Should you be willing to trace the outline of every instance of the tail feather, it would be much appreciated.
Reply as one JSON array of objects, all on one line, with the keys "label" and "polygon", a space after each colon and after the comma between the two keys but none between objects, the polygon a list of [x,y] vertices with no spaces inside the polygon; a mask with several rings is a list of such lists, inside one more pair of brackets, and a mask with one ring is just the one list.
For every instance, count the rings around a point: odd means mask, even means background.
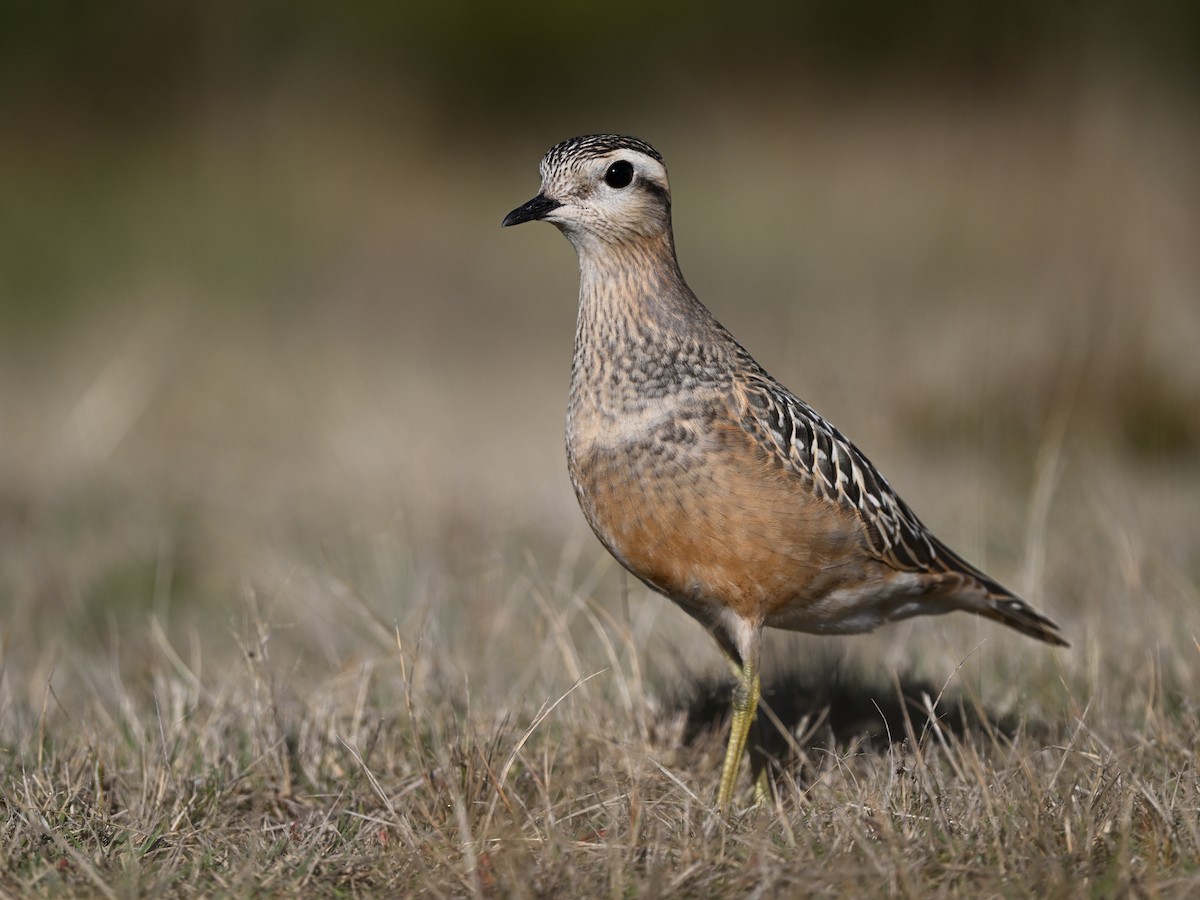
[{"label": "tail feather", "polygon": [[989,591],[988,605],[979,611],[982,616],[1004,624],[1026,635],[1056,646],[1068,647],[1069,643],[1061,636],[1058,625],[1022,600],[1006,592],[1002,596]]},{"label": "tail feather", "polygon": [[980,584],[988,593],[980,607],[972,607],[978,614],[1008,626],[1028,636],[1055,646],[1068,647],[1069,643],[1061,636],[1059,626],[1002,585],[963,559],[939,541],[937,545],[938,558],[947,569],[970,577]]}]

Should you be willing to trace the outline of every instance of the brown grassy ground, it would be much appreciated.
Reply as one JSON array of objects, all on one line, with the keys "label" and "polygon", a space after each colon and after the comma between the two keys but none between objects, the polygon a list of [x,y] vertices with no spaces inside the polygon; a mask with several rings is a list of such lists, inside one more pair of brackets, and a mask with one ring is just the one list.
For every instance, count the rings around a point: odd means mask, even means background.
[{"label": "brown grassy ground", "polygon": [[[561,134],[538,135],[498,158],[430,155],[397,137],[340,127],[311,131],[286,111],[175,136],[143,159],[113,155],[80,171],[49,153],[12,159],[34,220],[5,264],[62,304],[9,331],[0,375],[0,630],[0,891],[12,895],[258,894],[491,896],[1192,895],[1200,888],[1200,727],[1195,686],[1200,680],[1200,233],[1197,124],[1168,99],[1091,91],[975,110],[957,104],[799,109],[793,133],[764,132],[744,110],[716,110],[704,131],[642,129],[671,162],[680,257],[694,287],[765,365],[850,433],[937,531],[1059,620],[1074,647],[1057,652],[965,616],[913,622],[858,638],[771,637],[767,678],[776,803],[721,819],[711,809],[723,740],[725,683],[716,649],[685,616],[622,576],[585,530],[565,481],[560,438],[575,288],[570,248],[549,229],[500,232],[499,218],[534,191],[536,156]],[[54,186],[58,207],[33,202]]]}]

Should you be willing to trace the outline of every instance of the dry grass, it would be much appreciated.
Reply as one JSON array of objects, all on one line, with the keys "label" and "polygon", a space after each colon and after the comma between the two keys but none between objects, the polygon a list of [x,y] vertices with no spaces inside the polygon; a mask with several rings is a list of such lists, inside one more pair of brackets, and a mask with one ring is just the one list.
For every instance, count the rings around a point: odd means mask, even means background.
[{"label": "dry grass", "polygon": [[[252,894],[496,896],[947,895],[1194,895],[1200,887],[1200,589],[1200,441],[1196,242],[1195,123],[1088,93],[1065,125],[1060,108],[863,110],[777,142],[730,137],[700,151],[680,134],[651,134],[672,160],[682,261],[696,288],[768,366],[852,434],[937,530],[1061,622],[1074,647],[1058,653],[964,616],[908,623],[868,637],[820,640],[778,634],[768,645],[767,701],[782,727],[765,731],[777,792],[775,805],[719,818],[711,808],[725,729],[722,666],[708,639],[667,603],[624,581],[583,528],[562,473],[560,427],[575,286],[568,247],[550,232],[499,233],[499,217],[534,189],[533,159],[558,133],[465,179],[462,165],[417,197],[386,149],[361,137],[282,133],[246,158],[284,159],[259,172],[227,148],[182,187],[170,155],[142,189],[132,182],[105,220],[145,242],[79,286],[78,325],[8,346],[0,395],[0,594],[4,606],[0,714],[0,892],[16,895]],[[177,237],[137,224],[212,192],[202,178],[255,185],[263,223],[289,217],[271,205],[287,197],[300,221],[270,254],[232,260],[218,273],[188,253],[243,221],[238,206],[201,208]],[[240,304],[261,289],[280,302],[250,314]],[[724,111],[725,134],[749,135],[748,123]],[[147,299],[94,316],[122,292]]]}]

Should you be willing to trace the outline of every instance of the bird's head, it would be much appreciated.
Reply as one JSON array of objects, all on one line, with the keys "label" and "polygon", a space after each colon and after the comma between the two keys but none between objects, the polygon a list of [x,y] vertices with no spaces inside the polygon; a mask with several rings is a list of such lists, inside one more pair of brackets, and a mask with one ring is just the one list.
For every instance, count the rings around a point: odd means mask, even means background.
[{"label": "bird's head", "polygon": [[658,238],[670,240],[671,218],[671,199],[667,172],[661,155],[650,145],[636,138],[617,135],[590,135],[569,139],[550,149],[540,163],[541,191],[537,196],[508,214],[502,224],[507,226],[540,219],[554,223],[580,252],[602,249],[606,246]]}]

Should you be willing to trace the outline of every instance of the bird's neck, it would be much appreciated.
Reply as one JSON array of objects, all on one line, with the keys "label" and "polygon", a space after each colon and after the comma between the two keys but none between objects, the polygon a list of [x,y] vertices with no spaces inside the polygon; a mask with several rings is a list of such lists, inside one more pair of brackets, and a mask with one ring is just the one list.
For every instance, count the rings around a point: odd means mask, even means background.
[{"label": "bird's neck", "polygon": [[642,429],[674,414],[679,378],[686,377],[692,385],[693,399],[703,393],[703,387],[718,389],[735,358],[740,360],[745,353],[688,288],[679,269],[669,235],[662,240],[608,247],[595,255],[580,249],[581,287],[568,410],[567,443],[573,460],[591,445],[643,438]]},{"label": "bird's neck", "polygon": [[687,339],[696,340],[712,317],[687,286],[677,262],[672,239],[669,233],[619,244],[577,245],[580,268],[580,295],[577,344],[587,343],[612,351],[635,344],[673,344]]}]

